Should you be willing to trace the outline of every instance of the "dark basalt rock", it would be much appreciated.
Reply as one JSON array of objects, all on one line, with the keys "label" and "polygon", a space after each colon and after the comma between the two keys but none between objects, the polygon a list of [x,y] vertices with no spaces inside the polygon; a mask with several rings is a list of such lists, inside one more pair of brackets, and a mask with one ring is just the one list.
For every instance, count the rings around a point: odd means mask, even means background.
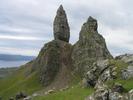
[{"label": "dark basalt rock", "polygon": [[53,27],[54,25],[53,31],[54,29],[54,37],[56,41],[58,39],[64,41],[69,42],[70,35],[70,31],[67,19],[67,16],[64,10],[62,4],[57,11],[57,14],[54,20],[54,24]]}]

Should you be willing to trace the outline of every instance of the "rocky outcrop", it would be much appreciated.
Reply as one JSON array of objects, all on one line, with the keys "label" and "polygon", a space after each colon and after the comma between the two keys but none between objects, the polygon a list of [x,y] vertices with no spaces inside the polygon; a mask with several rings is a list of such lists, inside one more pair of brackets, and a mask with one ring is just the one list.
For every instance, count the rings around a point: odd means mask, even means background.
[{"label": "rocky outcrop", "polygon": [[72,57],[74,65],[77,71],[78,71],[82,74],[88,70],[89,69],[90,69],[93,63],[94,62],[98,60],[106,59],[111,58],[112,58],[112,57],[108,50],[106,46],[105,39],[98,33],[97,29],[98,25],[97,24],[97,20],[91,17],[89,17],[86,23],[84,23],[80,32],[80,35],[79,40],[73,47]]},{"label": "rocky outcrop", "polygon": [[116,57],[115,59],[117,60],[121,60],[125,62],[125,64],[126,62],[128,66],[127,67],[127,68],[122,70],[122,78],[124,79],[128,79],[133,78],[133,54],[124,54],[126,55],[121,55]]},{"label": "rocky outcrop", "polygon": [[126,54],[118,56],[114,59],[119,60],[121,60],[125,62],[125,63],[132,64],[133,64],[133,54]]},{"label": "rocky outcrop", "polygon": [[70,35],[70,31],[67,19],[67,16],[64,10],[62,5],[61,5],[58,10],[57,13],[57,14],[54,20],[54,26],[53,24],[54,28],[54,37],[56,41],[58,39],[64,41],[69,42]]},{"label": "rocky outcrop", "polygon": [[[59,70],[65,66],[66,68],[65,70],[73,68],[75,72],[76,71],[81,76],[87,72],[86,76],[87,82],[88,85],[95,86],[100,74],[108,67],[107,64],[105,66],[104,64],[109,62],[99,61],[100,60],[106,59],[108,58],[112,58],[112,57],[107,48],[106,45],[104,38],[97,32],[97,22],[94,18],[90,17],[89,17],[87,21],[82,27],[80,34],[79,40],[72,48],[71,44],[68,43],[69,39],[69,28],[66,15],[64,10],[62,6],[60,6],[57,12],[56,19],[55,17],[54,24],[54,32],[55,40],[52,41],[46,44],[45,45],[41,50],[38,56],[34,61],[32,65],[33,65],[33,69],[39,68],[40,79],[43,85],[47,86],[48,85],[53,81],[59,72]],[[74,69],[73,67],[74,65]]]},{"label": "rocky outcrop", "polygon": [[[98,61],[94,63],[93,64],[91,67],[90,71],[89,69],[88,71],[85,75],[86,82],[87,86],[92,86],[93,88],[96,84],[99,77],[103,72],[105,70],[109,67],[109,61],[107,60],[100,60],[102,61]],[[107,77],[108,77],[108,75],[104,75]],[[105,77],[101,77],[103,78]],[[104,80],[106,79],[102,79]]]},{"label": "rocky outcrop", "polygon": [[100,87],[98,87],[94,93],[86,98],[84,99],[87,100],[133,100],[133,90],[131,90],[127,93],[122,93],[124,92],[120,93],[118,90],[117,92],[113,91],[112,90],[108,88],[109,87],[103,84],[101,85],[100,83]]},{"label": "rocky outcrop", "polygon": [[109,89],[108,88],[103,82],[99,81],[98,81],[96,86],[95,87],[96,91],[91,95],[84,99],[87,100],[109,100]]},{"label": "rocky outcrop", "polygon": [[37,58],[34,63],[34,66],[38,67],[39,69],[40,67],[40,79],[43,84],[44,86],[45,84],[45,86],[50,84],[54,79],[59,71],[62,67],[67,67],[67,69],[71,68],[71,51],[72,47],[71,44],[68,43],[60,40],[54,40],[46,44],[45,45],[41,50]]},{"label": "rocky outcrop", "polygon": [[[98,74],[99,74],[107,67],[101,65],[99,69],[97,66],[94,69],[93,63],[99,60],[110,58],[112,58],[112,57],[107,48],[106,45],[104,38],[97,32],[97,26],[98,28],[97,22],[94,18],[90,17],[88,18],[87,22],[83,25],[81,30],[80,33],[79,41],[72,47],[72,45],[67,42],[69,42],[70,32],[66,14],[62,6],[63,5],[61,5],[58,10],[54,22],[54,40],[46,44],[45,45],[41,50],[37,58],[33,61],[32,66],[33,66],[33,70],[35,70],[39,68],[40,79],[43,85],[46,86],[53,82],[55,78],[60,71],[61,68],[65,68],[65,70],[69,69],[73,69],[78,72],[78,73],[81,77],[85,72],[87,72],[89,68],[91,72],[88,72],[88,76],[89,76],[87,80],[90,80],[88,81],[91,85],[95,85],[98,78]],[[96,74],[94,77],[94,73]],[[74,69],[73,67],[74,65]]]},{"label": "rocky outcrop", "polygon": [[106,81],[115,79],[117,76],[117,71],[114,69],[116,69],[115,65],[111,64],[109,59],[105,59],[107,60],[99,60],[93,63],[93,66],[92,64],[90,71],[89,69],[85,75],[85,79],[83,80],[86,80],[86,82],[84,81],[83,85],[84,83],[85,85],[86,83],[85,88],[86,86],[91,87],[89,86],[94,87],[98,81],[106,82]]},{"label": "rocky outcrop", "polygon": [[15,100],[19,100],[27,97],[27,95],[23,92],[19,92],[21,93],[16,94]]},{"label": "rocky outcrop", "polygon": [[[95,88],[95,92],[91,95],[86,98],[85,100],[132,100],[133,98],[133,94],[132,90],[128,91],[127,92],[127,88],[124,87],[123,83],[127,84],[129,80],[132,80],[132,76],[131,71],[132,73],[131,68],[132,68],[131,66],[129,71],[129,66],[133,65],[132,64],[131,62],[133,61],[132,56],[133,55],[125,54],[127,55],[122,55],[117,57],[114,59],[100,60],[94,63],[91,70],[89,70],[86,74],[86,76],[84,80],[86,80],[86,82],[87,83],[83,82],[88,85],[85,86],[93,86]],[[126,71],[126,74],[122,74],[125,73],[122,71]],[[91,83],[95,83],[93,85],[89,84]],[[124,82],[128,81],[127,82],[127,83]],[[125,77],[127,78],[122,78]],[[132,88],[131,86],[130,88]],[[119,83],[120,82],[122,83]]]}]

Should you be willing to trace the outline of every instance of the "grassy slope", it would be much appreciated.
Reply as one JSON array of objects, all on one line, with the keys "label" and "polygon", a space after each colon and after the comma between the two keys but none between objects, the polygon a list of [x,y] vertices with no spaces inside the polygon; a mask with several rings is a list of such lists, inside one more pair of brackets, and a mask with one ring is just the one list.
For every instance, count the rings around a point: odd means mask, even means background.
[{"label": "grassy slope", "polygon": [[116,83],[118,83],[122,84],[122,85],[126,90],[126,92],[131,91],[129,90],[133,89],[133,78],[125,80],[121,79],[121,70],[126,69],[127,69],[128,65],[128,64],[120,60],[112,60],[111,59],[110,64],[112,64],[116,67],[117,77],[116,79],[109,81],[106,82],[107,84],[110,88],[114,86],[113,85]]},{"label": "grassy slope", "polygon": [[12,68],[0,68],[0,79],[1,79],[11,74],[16,70],[18,69],[15,67]]},{"label": "grassy slope", "polygon": [[[33,99],[34,100],[84,100],[86,96],[90,95],[94,90],[90,88],[82,88],[81,86],[77,85],[75,86],[73,87],[75,88],[71,88],[65,91],[61,92],[60,91],[56,93],[51,94],[44,96],[40,96]],[[116,70],[118,74],[117,73],[118,78],[116,80],[108,81],[107,83],[110,88],[114,86],[113,85],[116,83],[119,83],[123,85],[123,86],[126,90],[126,92],[127,92],[133,88],[133,79],[123,80],[118,77],[120,77],[120,73],[122,69],[126,68],[128,65],[122,61],[118,60],[111,60],[113,61],[109,62],[117,67]],[[74,77],[78,79],[74,79],[75,83],[74,81],[74,85],[76,82],[77,84],[80,79],[79,77]],[[78,76],[77,74],[76,76]]]},{"label": "grassy slope", "polygon": [[8,100],[9,97],[11,97],[15,96],[15,94],[21,91],[23,91],[28,94],[34,93],[33,92],[41,89],[41,86],[37,78],[37,74],[35,73],[30,74],[32,75],[26,76],[25,73],[27,69],[26,68],[22,68],[20,69],[13,74],[12,76],[5,78],[7,79],[0,80],[0,95],[4,100]]},{"label": "grassy slope", "polygon": [[[36,91],[41,91],[42,89],[41,85],[38,80],[38,76],[37,73],[33,73],[28,76],[26,76],[26,71],[30,69],[28,69],[23,67],[17,71],[11,76],[3,80],[0,80],[0,95],[4,100],[8,100],[8,98],[13,96],[18,92],[23,91],[28,94],[31,94]],[[80,77],[79,78],[77,74],[76,77],[74,77],[70,85],[72,87],[73,85],[73,88],[70,88],[64,91],[58,91],[52,94],[51,94],[44,96],[40,96],[33,99],[34,100],[85,100],[83,99],[94,91],[94,90],[90,88],[83,88],[79,85],[76,85],[79,83]],[[133,79],[125,80],[118,79],[110,82],[109,81],[109,85],[114,84],[116,82],[121,83],[127,91],[128,91],[133,88]],[[120,69],[124,68],[126,65],[123,64],[123,62],[118,61],[116,62],[112,62],[118,67],[118,71],[119,73]],[[119,74],[118,75],[119,77]]]},{"label": "grassy slope", "polygon": [[[22,67],[22,68],[17,71],[11,76],[6,78],[7,79],[1,80],[0,81],[0,95],[4,100],[8,100],[9,97],[12,97],[16,95],[16,93],[21,92],[19,91],[24,91],[25,93],[30,94],[34,93],[36,91],[42,90],[42,88],[38,80],[38,77],[36,73],[32,73],[31,75],[27,76],[26,75],[26,71],[27,69]],[[80,79],[79,77],[75,77],[70,85],[72,86],[70,87],[74,87],[61,92],[62,91],[57,91],[56,93],[50,94],[46,96],[41,96],[34,99],[35,100],[82,100],[91,93],[92,93],[93,89],[86,88],[82,88],[80,85],[76,85],[78,84]]]},{"label": "grassy slope", "polygon": [[64,91],[59,91],[55,93],[44,96],[39,96],[33,99],[34,100],[84,100],[85,98],[86,97],[92,93],[93,91],[93,89],[91,88],[83,88],[79,85],[75,85],[75,86],[72,87],[74,88],[70,88]]},{"label": "grassy slope", "polygon": [[117,79],[110,81],[106,82],[106,83],[111,89],[113,87],[115,83],[117,83],[122,84],[122,85],[126,91],[124,92],[127,92],[131,90],[132,88],[133,90],[133,79],[121,80],[123,79]]}]

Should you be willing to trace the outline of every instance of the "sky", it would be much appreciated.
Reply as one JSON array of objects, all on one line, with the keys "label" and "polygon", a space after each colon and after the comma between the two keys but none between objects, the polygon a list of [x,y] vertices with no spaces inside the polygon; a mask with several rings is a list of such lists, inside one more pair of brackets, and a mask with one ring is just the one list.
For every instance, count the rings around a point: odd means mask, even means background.
[{"label": "sky", "polygon": [[89,16],[91,16],[97,19],[98,21],[98,32],[102,35],[103,35],[106,41],[107,45],[108,48],[112,55],[114,55],[114,56],[126,53],[133,53],[133,5],[133,0],[0,0],[0,53],[13,54],[28,55],[37,56],[40,50],[43,46],[46,43],[52,40],[53,40],[53,21],[57,10],[61,3],[66,11],[71,31],[70,43],[73,44],[77,41],[79,37],[79,33],[81,29],[82,24],[86,21]]}]

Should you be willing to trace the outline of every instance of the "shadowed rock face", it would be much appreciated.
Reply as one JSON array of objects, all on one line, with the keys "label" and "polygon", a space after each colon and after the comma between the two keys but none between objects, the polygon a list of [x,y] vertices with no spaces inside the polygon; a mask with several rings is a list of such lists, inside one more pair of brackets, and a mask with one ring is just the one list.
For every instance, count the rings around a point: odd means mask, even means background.
[{"label": "shadowed rock face", "polygon": [[53,31],[54,29],[54,37],[56,41],[58,39],[64,41],[69,42],[70,35],[70,31],[67,19],[67,17],[62,5],[58,8],[57,13],[57,14],[54,20],[54,26],[53,24],[54,28]]},{"label": "shadowed rock face", "polygon": [[84,23],[80,32],[79,40],[73,47],[72,57],[74,65],[76,68],[76,70],[80,71],[82,75],[88,68],[89,70],[92,65],[92,63],[100,59],[100,60],[109,58],[113,58],[112,57],[108,50],[106,46],[105,39],[98,33],[97,29],[98,25],[97,24],[97,20],[91,17],[89,17],[87,21],[87,22]]},{"label": "shadowed rock face", "polygon": [[[60,40],[54,40],[46,44],[45,45],[41,50],[33,65],[36,67],[34,68],[40,68],[39,72],[40,76],[40,80],[43,85],[46,86],[50,84],[50,83],[54,81],[55,78],[59,72],[61,68],[65,68],[65,70],[71,69],[71,48],[72,48],[71,44],[68,43]],[[60,75],[59,77],[61,77]]]}]

